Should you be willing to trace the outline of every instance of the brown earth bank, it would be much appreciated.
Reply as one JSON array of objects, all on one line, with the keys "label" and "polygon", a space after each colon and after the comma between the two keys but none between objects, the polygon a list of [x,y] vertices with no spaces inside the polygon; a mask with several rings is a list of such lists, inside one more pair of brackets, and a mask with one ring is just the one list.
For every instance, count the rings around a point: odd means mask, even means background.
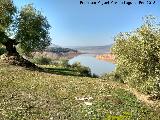
[{"label": "brown earth bank", "polygon": [[81,54],[80,52],[70,52],[62,53],[64,52],[59,53],[47,52],[35,52],[31,54],[36,57],[41,56],[50,57],[48,58],[55,59],[63,58],[66,59],[70,59]]},{"label": "brown earth bank", "polygon": [[115,56],[111,53],[104,53],[106,54],[101,54],[96,56],[96,59],[101,60],[107,61],[110,62],[115,63]]}]

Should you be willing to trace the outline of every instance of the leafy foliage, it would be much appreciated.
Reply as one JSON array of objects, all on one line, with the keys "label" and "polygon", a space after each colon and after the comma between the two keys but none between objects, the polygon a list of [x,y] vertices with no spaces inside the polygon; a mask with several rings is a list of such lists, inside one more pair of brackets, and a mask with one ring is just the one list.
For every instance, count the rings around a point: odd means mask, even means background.
[{"label": "leafy foliage", "polygon": [[6,51],[6,50],[2,45],[1,43],[0,46],[0,55],[4,54]]},{"label": "leafy foliage", "polygon": [[52,63],[52,60],[51,59],[47,57],[41,56],[42,57],[34,58],[34,60],[32,60],[35,64],[44,65],[48,65]]},{"label": "leafy foliage", "polygon": [[25,51],[29,52],[35,50],[42,50],[46,48],[46,46],[50,45],[50,37],[48,36],[49,32],[48,31],[50,27],[50,26],[47,20],[41,13],[41,12],[36,10],[33,6],[29,4],[30,5],[25,6],[20,12],[19,18],[18,19],[19,23],[18,28],[18,32],[16,36],[16,38],[20,43],[20,47]]},{"label": "leafy foliage", "polygon": [[71,67],[72,68],[74,68],[78,71],[85,76],[91,76],[91,71],[89,67],[84,66],[79,63],[81,62],[76,62],[72,64]]},{"label": "leafy foliage", "polygon": [[116,43],[114,45],[112,49],[113,54],[116,56],[116,64],[117,62],[116,74],[120,74],[123,81],[128,83],[146,92],[154,94],[156,93],[159,97],[160,95],[160,45],[160,26],[155,23],[155,19],[151,16],[147,16],[144,23],[141,27],[136,30],[132,32],[121,33],[115,37],[115,39]]},{"label": "leafy foliage", "polygon": [[6,51],[6,49],[5,48],[1,48],[0,46],[0,55],[4,54]]},{"label": "leafy foliage", "polygon": [[18,45],[23,52],[24,53],[28,54],[33,51],[38,50],[42,50],[46,48],[46,47],[50,45],[51,39],[49,36],[49,32],[50,26],[47,20],[47,18],[42,15],[40,11],[36,10],[31,4],[24,6],[19,12],[17,9],[14,5],[12,0],[0,0],[0,43],[4,44],[9,41],[14,40],[14,45]]},{"label": "leafy foliage", "polygon": [[16,12],[17,11],[15,5],[14,7],[13,1],[9,0],[0,0],[0,32],[7,30],[7,29],[11,24],[13,22],[13,18]]}]

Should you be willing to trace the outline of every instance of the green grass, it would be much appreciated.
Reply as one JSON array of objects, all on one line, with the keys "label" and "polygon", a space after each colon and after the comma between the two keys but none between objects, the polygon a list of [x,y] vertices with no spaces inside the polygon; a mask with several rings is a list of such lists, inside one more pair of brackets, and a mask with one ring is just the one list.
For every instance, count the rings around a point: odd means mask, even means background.
[{"label": "green grass", "polygon": [[[105,81],[98,78],[94,78],[74,76],[67,76],[47,73],[35,71],[27,70],[23,68],[5,64],[0,63],[0,120],[47,120],[109,120],[106,115],[108,114],[113,116],[118,115],[122,115],[124,111],[130,114],[130,118],[126,119],[145,120],[160,120],[160,115],[159,111],[155,111],[151,108],[144,105],[139,101],[130,93],[122,89],[115,89],[109,84]],[[85,97],[92,97],[93,99],[82,101],[84,100],[78,100],[74,97],[80,98]],[[93,103],[91,105],[86,105],[85,102]]]},{"label": "green grass", "polygon": [[83,76],[83,74],[76,70],[72,68],[67,67],[65,68],[62,66],[47,65],[39,65],[39,67],[41,67],[45,69],[47,73],[53,73],[58,75],[71,76]]}]

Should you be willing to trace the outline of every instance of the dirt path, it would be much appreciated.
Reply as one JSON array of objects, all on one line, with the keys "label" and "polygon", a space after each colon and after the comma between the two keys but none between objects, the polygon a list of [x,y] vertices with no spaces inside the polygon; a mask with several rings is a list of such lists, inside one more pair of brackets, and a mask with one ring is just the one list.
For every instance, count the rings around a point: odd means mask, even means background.
[{"label": "dirt path", "polygon": [[154,101],[148,98],[151,96],[143,94],[137,91],[136,89],[132,88],[131,89],[128,85],[124,85],[127,87],[124,87],[124,89],[129,91],[136,96],[136,98],[146,104],[146,105],[154,107],[155,109],[160,108],[160,101],[156,100]]},{"label": "dirt path", "polygon": [[130,92],[134,95],[135,95],[137,99],[144,103],[148,106],[150,106],[156,109],[160,109],[160,101],[159,100],[155,100],[155,101],[149,99],[150,96],[148,95],[142,94],[142,93],[137,91],[136,89],[132,88],[125,84],[119,83],[112,81],[108,81],[108,85],[109,84],[115,88],[119,88],[124,89]]}]

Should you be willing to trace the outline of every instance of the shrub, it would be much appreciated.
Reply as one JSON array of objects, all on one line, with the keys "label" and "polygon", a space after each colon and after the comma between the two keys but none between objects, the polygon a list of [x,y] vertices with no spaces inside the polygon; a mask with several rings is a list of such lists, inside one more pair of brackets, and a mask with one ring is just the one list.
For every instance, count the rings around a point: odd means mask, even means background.
[{"label": "shrub", "polygon": [[82,76],[91,76],[91,71],[89,67],[83,66],[79,63],[81,62],[75,62],[75,63],[71,65],[71,69],[72,68],[76,69],[79,73],[81,73]]},{"label": "shrub", "polygon": [[93,73],[92,76],[94,78],[98,78],[99,76],[97,74]]},{"label": "shrub", "polygon": [[115,43],[113,47],[112,48],[112,52],[115,56],[117,65],[116,69],[116,73],[120,74],[123,81],[128,83],[133,86],[147,93],[153,94],[160,95],[160,87],[158,84],[160,80],[160,26],[156,24],[155,25],[154,18],[151,16],[147,16],[144,23],[140,28],[132,32],[121,33],[115,37]]},{"label": "shrub", "polygon": [[59,67],[70,68],[70,66],[67,59],[55,59],[52,61],[52,65],[56,65],[54,66]]},{"label": "shrub", "polygon": [[64,59],[62,60],[61,61],[61,65],[65,68],[69,68],[70,66],[68,62],[70,60]]},{"label": "shrub", "polygon": [[113,72],[105,74],[106,75],[101,76],[102,79],[111,80],[117,81],[118,82],[124,83],[123,78],[122,80],[122,75],[120,73],[113,71]]},{"label": "shrub", "polygon": [[52,63],[52,59],[47,57],[42,56],[40,57],[34,58],[33,61],[35,64],[43,65],[47,65]]},{"label": "shrub", "polygon": [[76,62],[72,64],[71,67],[73,68],[77,68],[81,67],[81,63],[80,62]]}]

